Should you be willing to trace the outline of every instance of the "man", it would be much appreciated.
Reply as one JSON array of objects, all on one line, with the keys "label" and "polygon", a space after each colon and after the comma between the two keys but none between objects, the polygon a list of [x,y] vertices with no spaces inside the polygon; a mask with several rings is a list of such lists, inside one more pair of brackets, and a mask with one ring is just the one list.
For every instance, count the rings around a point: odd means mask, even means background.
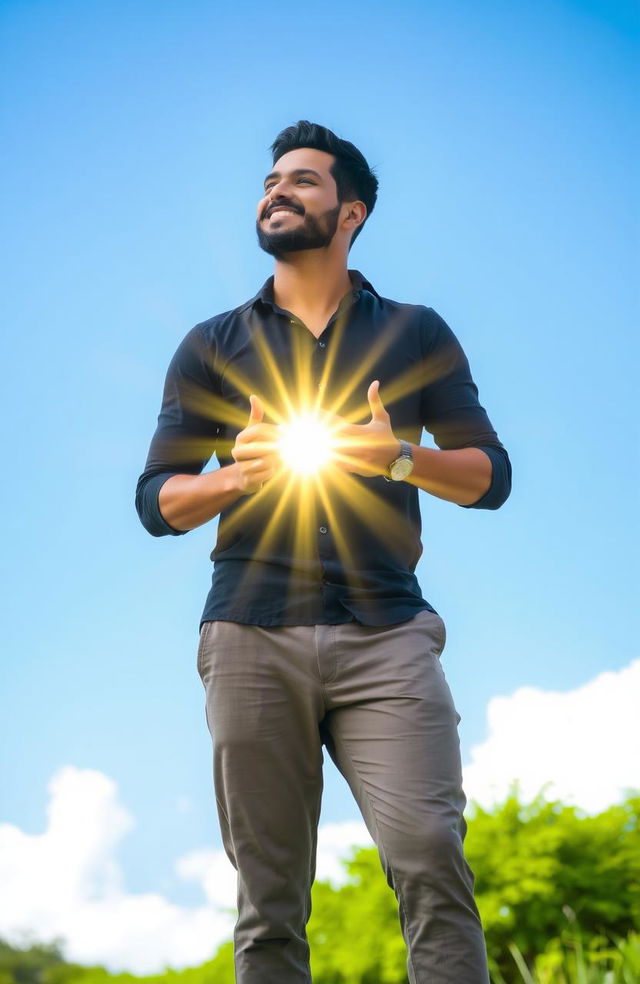
[{"label": "man", "polygon": [[[486,984],[488,977],[484,941],[462,843],[466,832],[456,710],[439,661],[445,639],[444,622],[422,595],[414,571],[421,552],[418,489],[466,507],[498,509],[510,492],[510,461],[478,400],[465,355],[451,330],[432,309],[383,299],[360,273],[346,269],[349,249],[375,205],[378,182],[360,151],[322,126],[302,121],[279,134],[257,212],[258,243],[275,258],[275,273],[251,301],[194,327],[179,347],[168,369],[161,414],[135,500],[142,523],[155,536],[184,533],[220,515],[212,585],[202,617],[197,665],[206,690],[206,714],[214,745],[214,781],[224,846],[238,873],[238,919],[235,932],[235,967],[239,984],[301,984],[310,980],[306,935],[322,786],[322,745],[326,748],[353,790],[398,901],[411,984]],[[310,431],[303,452],[318,451],[326,427],[329,460],[317,474],[296,474],[294,457],[285,452],[288,424],[300,415]],[[423,426],[432,433],[439,449],[419,446]],[[200,474],[215,450],[220,468]]]}]

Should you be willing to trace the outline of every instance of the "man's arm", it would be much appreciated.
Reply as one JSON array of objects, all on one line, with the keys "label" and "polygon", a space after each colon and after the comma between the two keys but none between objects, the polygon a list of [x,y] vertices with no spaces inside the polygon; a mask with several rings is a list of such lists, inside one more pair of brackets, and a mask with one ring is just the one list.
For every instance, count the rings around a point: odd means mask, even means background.
[{"label": "man's arm", "polygon": [[[456,336],[446,322],[432,308],[425,308],[421,336],[425,375],[425,383],[421,392],[421,423],[431,433],[440,451],[421,447],[416,454],[416,462],[421,461],[414,470],[420,486],[440,497],[449,499],[466,508],[497,509],[505,502],[511,492],[511,466],[508,455],[478,398],[478,391],[472,376],[467,358]],[[421,483],[431,465],[434,469],[431,476],[436,485],[442,476],[445,487],[442,492]],[[457,487],[458,495],[444,494],[449,477]],[[465,476],[455,473],[463,452]],[[439,460],[448,474],[439,475]],[[453,451],[456,458],[449,457]],[[483,474],[486,483],[483,489]]]},{"label": "man's arm", "polygon": [[260,400],[253,394],[250,398],[251,411],[247,427],[239,433],[231,452],[235,463],[202,475],[175,474],[166,480],[160,489],[158,499],[160,511],[165,521],[175,529],[186,532],[209,521],[242,496],[259,491],[263,483],[272,478],[278,465],[276,429],[273,425],[263,424],[264,409]]},{"label": "man's arm", "polygon": [[243,493],[239,489],[234,473],[235,465],[229,465],[201,475],[175,474],[165,480],[158,493],[158,504],[160,513],[165,522],[177,532],[187,532],[211,520],[240,497]]},{"label": "man's arm", "polygon": [[263,406],[252,396],[250,421],[239,433],[233,450],[234,464],[201,475],[203,469],[214,453],[222,427],[222,417],[229,417],[226,423],[242,426],[242,418],[237,422],[233,410],[224,406],[217,373],[214,341],[203,333],[204,325],[198,325],[187,334],[172,359],[167,372],[158,424],[152,440],[145,468],[138,481],[136,492],[136,509],[143,525],[153,536],[180,535],[212,519],[239,497],[256,491],[273,474],[274,462],[265,445],[268,439],[272,440],[272,425],[262,424]]},{"label": "man's arm", "polygon": [[[415,468],[406,481],[438,497],[468,508],[497,509],[507,500],[511,487],[511,467],[508,456],[480,403],[465,354],[451,329],[435,311],[426,308],[423,329],[423,359],[425,383],[421,392],[421,422],[432,434],[439,449],[411,445]],[[393,432],[392,421],[380,398],[378,380],[370,385],[367,395],[372,419],[367,425],[355,425],[339,422],[338,464],[343,470],[366,476],[386,474],[389,464],[400,455],[400,442]]]},{"label": "man's arm", "polygon": [[448,451],[411,445],[414,464],[413,472],[407,477],[406,481],[442,499],[464,506],[470,506],[481,500],[490,489],[492,482],[493,468],[491,460],[485,452],[478,448],[466,448]]},{"label": "man's arm", "polygon": [[[465,506],[474,504],[486,494],[491,486],[493,469],[490,457],[480,448],[465,448],[453,450],[438,450],[411,445],[414,468],[407,481],[440,498]],[[367,397],[371,412],[371,421],[363,426],[339,422],[336,431],[337,464],[345,471],[366,476],[385,475],[391,462],[400,455],[401,445],[393,431],[391,419],[379,395],[379,383],[376,379],[369,387]]]},{"label": "man's arm", "polygon": [[206,481],[208,477],[199,475],[216,450],[220,424],[212,408],[219,389],[214,369],[215,352],[206,340],[203,325],[197,325],[184,338],[170,362],[165,379],[161,408],[155,433],[152,438],[144,470],[138,480],[135,499],[136,510],[145,529],[154,536],[179,535],[187,531],[171,515],[175,525],[170,522],[160,509],[160,496],[166,483],[178,477]]}]

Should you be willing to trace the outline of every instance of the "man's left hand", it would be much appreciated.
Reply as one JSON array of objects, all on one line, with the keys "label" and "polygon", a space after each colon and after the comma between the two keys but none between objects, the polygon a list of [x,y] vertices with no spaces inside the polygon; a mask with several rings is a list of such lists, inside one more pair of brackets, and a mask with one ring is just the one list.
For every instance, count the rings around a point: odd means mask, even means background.
[{"label": "man's left hand", "polygon": [[399,455],[401,450],[400,442],[394,435],[389,414],[385,408],[379,395],[379,381],[375,380],[369,385],[367,398],[371,412],[371,421],[364,425],[352,424],[342,418],[335,416],[331,418],[330,424],[333,434],[334,462],[337,467],[346,472],[368,477],[387,473],[388,467]]}]

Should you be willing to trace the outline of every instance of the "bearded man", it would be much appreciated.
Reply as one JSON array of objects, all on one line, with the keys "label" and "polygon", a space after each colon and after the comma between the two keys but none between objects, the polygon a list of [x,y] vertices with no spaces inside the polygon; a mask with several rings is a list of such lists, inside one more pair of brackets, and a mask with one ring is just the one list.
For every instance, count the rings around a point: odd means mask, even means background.
[{"label": "bearded man", "polygon": [[[321,798],[323,746],[347,781],[378,849],[388,882],[397,898],[411,984],[488,984],[486,950],[463,844],[465,827],[457,712],[439,659],[445,644],[445,623],[421,592],[414,570],[421,554],[418,489],[464,507],[497,509],[510,494],[511,472],[508,456],[480,403],[463,349],[449,327],[431,307],[399,303],[380,296],[365,276],[347,266],[348,252],[376,203],[378,181],[358,149],[323,126],[302,121],[279,133],[257,211],[258,244],[275,259],[275,272],[252,299],[191,329],[169,365],[158,424],[136,495],[138,514],[152,535],[181,535],[220,515],[212,583],[200,624],[198,667],[206,692],[206,715],[214,746],[214,784],[224,847],[238,874],[238,918],[233,939],[238,984],[302,984],[311,980],[306,936]],[[298,415],[315,428],[307,441],[313,451],[323,427],[329,435],[329,459],[317,474],[298,474],[283,451],[285,424]],[[437,447],[420,447],[423,428],[431,433]],[[202,472],[215,452],[220,467]]]}]

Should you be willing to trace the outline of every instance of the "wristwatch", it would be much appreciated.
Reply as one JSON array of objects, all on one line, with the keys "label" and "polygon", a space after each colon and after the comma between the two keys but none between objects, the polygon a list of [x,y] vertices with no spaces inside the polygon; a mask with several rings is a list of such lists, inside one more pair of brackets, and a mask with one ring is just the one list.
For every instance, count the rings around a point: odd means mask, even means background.
[{"label": "wristwatch", "polygon": [[384,476],[387,481],[403,481],[410,475],[413,470],[414,464],[411,446],[408,442],[400,440],[401,447],[400,454],[396,459],[392,461],[388,467],[388,474]]}]

